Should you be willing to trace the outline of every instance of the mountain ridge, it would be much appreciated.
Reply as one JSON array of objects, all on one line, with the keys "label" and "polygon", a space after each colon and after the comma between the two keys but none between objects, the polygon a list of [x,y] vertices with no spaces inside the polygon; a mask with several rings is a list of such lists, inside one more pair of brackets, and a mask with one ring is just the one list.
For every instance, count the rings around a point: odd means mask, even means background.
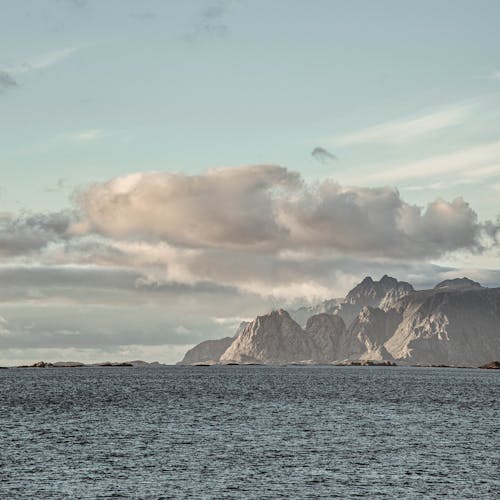
[{"label": "mountain ridge", "polygon": [[[367,276],[348,293],[343,301],[326,301],[321,304],[331,304],[330,311],[311,315],[304,326],[294,319],[294,313],[281,309],[259,316],[236,334],[226,349],[213,363],[257,363],[272,364],[295,363],[336,363],[344,361],[362,361],[395,362],[399,364],[436,364],[478,366],[500,357],[500,288],[486,288],[467,278],[443,281],[430,290],[417,290],[409,283],[384,275],[378,282]],[[321,305],[310,307],[310,311],[321,310]],[[178,364],[189,364],[189,357],[185,358]]]}]

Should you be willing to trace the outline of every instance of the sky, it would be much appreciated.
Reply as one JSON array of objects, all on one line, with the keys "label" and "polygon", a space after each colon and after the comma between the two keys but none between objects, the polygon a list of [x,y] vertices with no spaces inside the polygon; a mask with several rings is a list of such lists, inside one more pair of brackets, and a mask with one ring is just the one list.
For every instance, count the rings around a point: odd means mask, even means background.
[{"label": "sky", "polygon": [[194,0],[186,1],[0,0],[0,365],[63,360],[93,361],[141,359],[175,363],[189,347],[203,340],[232,335],[240,322],[279,306],[291,308],[343,295],[367,274],[377,279],[386,273],[425,289],[446,278],[468,276],[488,286],[500,286],[500,4],[497,0],[347,1],[323,0]]}]

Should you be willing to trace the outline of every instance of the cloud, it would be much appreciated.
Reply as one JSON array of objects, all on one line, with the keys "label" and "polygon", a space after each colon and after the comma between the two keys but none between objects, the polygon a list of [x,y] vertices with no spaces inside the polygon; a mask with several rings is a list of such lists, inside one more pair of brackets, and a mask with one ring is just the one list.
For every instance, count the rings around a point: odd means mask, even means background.
[{"label": "cloud", "polygon": [[4,70],[0,70],[0,92],[8,90],[19,86],[18,82],[16,81],[10,73]]},{"label": "cloud", "polygon": [[495,174],[498,173],[498,165],[500,165],[500,140],[463,149],[450,153],[436,155],[425,159],[395,166],[391,168],[376,168],[377,172],[372,174],[368,173],[362,177],[368,181],[387,182],[395,182],[407,179],[420,178],[422,177],[427,178],[449,173],[453,173],[454,178],[464,175],[470,177]]},{"label": "cloud", "polygon": [[81,48],[77,46],[72,46],[50,52],[28,63],[24,67],[24,71],[33,70],[43,70],[48,68],[66,59],[75,52]]},{"label": "cloud", "polygon": [[336,160],[336,156],[323,147],[315,147],[311,153],[312,156],[316,159],[322,163],[330,163]]},{"label": "cloud", "polygon": [[90,129],[86,130],[83,130],[76,132],[69,133],[64,136],[73,141],[82,143],[94,141],[99,139],[103,136],[103,132],[98,129]]},{"label": "cloud", "polygon": [[460,197],[452,201],[434,200],[424,208],[409,204],[402,199],[398,191],[389,187],[378,188],[344,187],[330,179],[311,185],[304,182],[298,173],[279,166],[259,165],[243,167],[219,169],[192,176],[159,172],[135,174],[116,178],[106,183],[96,184],[81,192],[78,199],[81,218],[70,227],[74,235],[96,233],[105,237],[133,239],[137,241],[164,242],[175,247],[199,249],[235,250],[248,253],[276,252],[286,250],[297,250],[420,259],[438,257],[448,252],[459,250],[480,252],[485,248],[484,237],[488,225],[478,221],[475,211]]},{"label": "cloud", "polygon": [[128,17],[131,17],[137,20],[144,21],[153,21],[155,20],[157,16],[153,12],[145,11],[140,11],[142,12],[136,11],[138,12],[131,12]]},{"label": "cloud", "polygon": [[133,236],[166,241],[172,244],[195,247],[223,246],[256,249],[272,245],[288,230],[280,224],[275,216],[275,197],[279,197],[280,191],[292,191],[299,188],[301,182],[299,174],[278,166],[262,165],[237,168],[214,169],[197,176],[167,173],[142,173],[116,178],[105,184],[96,184],[80,194],[79,203],[84,216],[81,222],[72,226],[75,233],[91,231],[116,237]]},{"label": "cloud", "polygon": [[193,29],[188,33],[184,37],[187,42],[194,42],[202,38],[211,37],[219,38],[228,34],[229,30],[229,26],[223,21],[229,11],[230,1],[226,0],[219,0],[208,5],[201,13]]},{"label": "cloud", "polygon": [[72,46],[46,53],[28,62],[5,68],[0,68],[0,93],[2,92],[19,86],[18,80],[18,76],[28,72],[44,70],[62,61],[81,48],[78,46]]},{"label": "cloud", "polygon": [[0,256],[12,256],[29,254],[34,252],[38,252],[52,242],[59,241],[65,238],[65,234],[70,224],[70,219],[69,215],[63,212],[48,214],[32,214],[20,216],[13,216],[9,214],[0,215]]},{"label": "cloud", "polygon": [[82,48],[79,46],[70,46],[64,48],[55,50],[44,54],[32,60],[12,67],[7,69],[10,74],[14,76],[28,72],[37,70],[41,71],[61,62],[77,51]]},{"label": "cloud", "polygon": [[470,112],[470,107],[462,106],[456,106],[456,107],[414,118],[398,121],[393,121],[377,125],[355,132],[341,136],[335,139],[335,144],[345,146],[367,143],[386,143],[401,142],[415,139],[427,134],[435,132],[464,123]]}]

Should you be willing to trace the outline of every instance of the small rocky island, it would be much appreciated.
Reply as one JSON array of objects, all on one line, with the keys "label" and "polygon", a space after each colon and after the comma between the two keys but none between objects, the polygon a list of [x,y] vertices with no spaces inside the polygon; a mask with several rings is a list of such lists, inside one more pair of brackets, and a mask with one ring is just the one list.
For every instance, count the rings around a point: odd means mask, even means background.
[{"label": "small rocky island", "polygon": [[74,368],[97,367],[113,368],[114,367],[127,367],[144,368],[149,367],[154,368],[167,366],[156,361],[150,363],[140,360],[133,360],[135,361],[117,362],[107,362],[90,364],[86,364],[79,362],[72,361],[64,362],[56,362],[52,363],[43,361],[39,361],[29,365],[18,366],[17,368]]},{"label": "small rocky island", "polygon": [[446,280],[427,290],[415,290],[411,284],[384,275],[378,282],[367,276],[342,299],[331,299],[320,304],[291,311],[281,309],[273,311],[241,324],[234,336],[216,340],[207,340],[189,350],[179,364],[280,364],[289,364],[394,365],[443,366],[496,368],[496,359],[500,359],[500,288],[486,288],[467,278]]}]

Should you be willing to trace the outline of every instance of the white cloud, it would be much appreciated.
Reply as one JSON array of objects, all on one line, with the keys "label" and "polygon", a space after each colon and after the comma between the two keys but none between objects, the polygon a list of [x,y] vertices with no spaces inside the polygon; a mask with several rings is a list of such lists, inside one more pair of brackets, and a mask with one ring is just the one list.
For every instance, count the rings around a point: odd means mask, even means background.
[{"label": "white cloud", "polygon": [[76,142],[81,142],[81,143],[94,141],[100,139],[104,135],[102,131],[98,129],[89,129],[87,130],[83,130],[66,134],[65,136],[69,139]]},{"label": "white cloud", "polygon": [[454,152],[437,155],[421,160],[398,165],[391,168],[384,168],[380,166],[375,166],[371,169],[377,173],[364,173],[363,178],[370,182],[393,183],[407,179],[426,178],[452,173],[454,177],[463,175],[472,177],[493,174],[498,172],[498,165],[500,161],[500,140],[459,150]]},{"label": "white cloud", "polygon": [[393,121],[380,124],[355,132],[338,137],[333,142],[337,145],[352,145],[366,143],[388,143],[405,141],[417,138],[424,135],[444,129],[462,124],[466,119],[470,111],[470,107],[466,106],[456,106],[456,107],[418,117],[397,121]]},{"label": "white cloud", "polygon": [[75,52],[81,49],[81,46],[70,46],[65,48],[52,51],[44,54],[30,61],[14,66],[5,69],[9,74],[15,76],[24,73],[36,70],[44,70],[62,61],[67,58]]}]

